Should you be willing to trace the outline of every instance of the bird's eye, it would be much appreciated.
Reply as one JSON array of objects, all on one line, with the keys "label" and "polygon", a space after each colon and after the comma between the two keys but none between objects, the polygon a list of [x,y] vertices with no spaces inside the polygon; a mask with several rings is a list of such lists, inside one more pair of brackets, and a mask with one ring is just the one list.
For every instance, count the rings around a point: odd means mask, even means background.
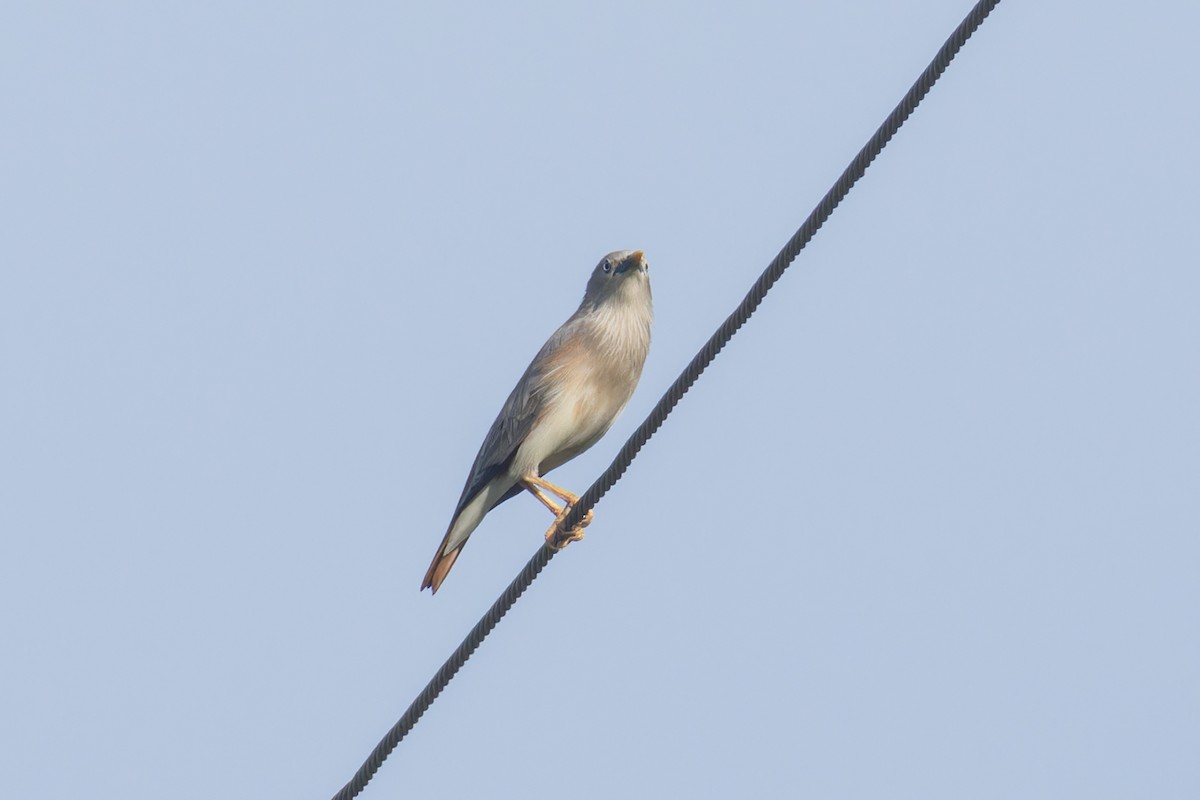
[{"label": "bird's eye", "polygon": [[612,269],[612,264],[608,261],[606,259],[603,263],[602,268],[605,273],[610,273]]}]

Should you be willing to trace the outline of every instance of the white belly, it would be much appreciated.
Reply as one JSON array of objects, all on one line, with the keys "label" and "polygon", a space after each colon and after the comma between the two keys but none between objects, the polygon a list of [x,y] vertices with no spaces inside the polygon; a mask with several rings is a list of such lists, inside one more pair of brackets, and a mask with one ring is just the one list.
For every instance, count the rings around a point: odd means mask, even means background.
[{"label": "white belly", "polygon": [[513,473],[518,477],[532,473],[541,475],[573,458],[591,447],[605,434],[630,398],[630,393],[615,391],[601,381],[585,380],[573,385],[564,387],[547,406],[543,413],[519,449],[512,466]]}]

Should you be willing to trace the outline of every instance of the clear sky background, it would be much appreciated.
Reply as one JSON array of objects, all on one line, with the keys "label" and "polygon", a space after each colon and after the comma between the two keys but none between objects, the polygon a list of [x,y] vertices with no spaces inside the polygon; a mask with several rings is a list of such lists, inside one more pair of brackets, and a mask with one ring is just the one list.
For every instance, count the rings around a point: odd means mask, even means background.
[{"label": "clear sky background", "polygon": [[[483,434],[530,357],[577,303],[590,269],[610,249],[643,248],[649,257],[658,319],[640,390],[607,439],[552,476],[583,490],[820,198],[971,6],[964,0],[771,4],[442,4],[8,2],[0,14],[0,788],[10,798],[328,798],[342,785],[541,541],[549,517],[531,497],[512,501],[486,518],[436,599],[417,591]],[[364,797],[1194,798],[1200,795],[1200,309],[1199,9],[1196,3],[1005,1],[761,308],[600,505],[587,539],[556,559],[368,786]]]}]

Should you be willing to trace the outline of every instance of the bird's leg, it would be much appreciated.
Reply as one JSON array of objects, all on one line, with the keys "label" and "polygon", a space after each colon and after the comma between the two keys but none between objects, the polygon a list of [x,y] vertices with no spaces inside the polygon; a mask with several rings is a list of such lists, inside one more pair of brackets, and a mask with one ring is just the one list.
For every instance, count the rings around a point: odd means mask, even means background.
[{"label": "bird's leg", "polygon": [[539,476],[533,475],[529,475],[522,479],[527,488],[533,491],[533,486],[550,492],[568,503],[575,503],[579,498],[577,495],[550,482]]},{"label": "bird's leg", "polygon": [[[578,502],[579,496],[536,475],[525,476],[523,482],[526,488],[533,493],[557,515],[561,515],[564,510],[557,509],[555,505],[547,500],[537,489],[548,491],[565,501],[568,507]],[[594,512],[590,508],[578,527],[585,527],[591,524],[594,517]]]},{"label": "bird's leg", "polygon": [[553,513],[557,516],[563,515],[564,507],[557,504],[553,501],[537,486],[527,481],[522,485]]},{"label": "bird's leg", "polygon": [[[591,509],[574,529],[561,535],[561,544],[559,528],[574,503],[578,501],[578,496],[535,475],[525,476],[522,482],[523,486],[533,494],[556,515],[555,521],[546,534],[547,543],[552,549],[559,550],[570,542],[582,540],[584,536],[583,529],[592,522],[594,515]],[[560,508],[541,491],[546,490],[563,499],[567,505]]]}]

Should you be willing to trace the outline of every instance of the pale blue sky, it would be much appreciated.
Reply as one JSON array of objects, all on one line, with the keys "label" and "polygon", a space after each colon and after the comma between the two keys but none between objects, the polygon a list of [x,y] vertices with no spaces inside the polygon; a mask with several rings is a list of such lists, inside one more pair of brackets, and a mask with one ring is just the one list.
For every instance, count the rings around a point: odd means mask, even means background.
[{"label": "pale blue sky", "polygon": [[[639,392],[608,438],[553,476],[582,491],[785,241],[971,6],[963,0],[751,4],[455,5],[268,3],[8,3],[0,16],[0,638],[0,783],[6,796],[28,798],[323,798],[334,794],[537,546],[549,520],[533,499],[513,500],[485,520],[436,599],[417,591],[484,431],[536,348],[575,307],[590,269],[607,250],[645,248],[658,304],[654,343]],[[1196,3],[1004,2],[790,272],[599,507],[586,541],[558,557],[378,774],[362,797],[1194,798],[1200,795],[1200,280],[1195,244],[1200,178]]]}]

